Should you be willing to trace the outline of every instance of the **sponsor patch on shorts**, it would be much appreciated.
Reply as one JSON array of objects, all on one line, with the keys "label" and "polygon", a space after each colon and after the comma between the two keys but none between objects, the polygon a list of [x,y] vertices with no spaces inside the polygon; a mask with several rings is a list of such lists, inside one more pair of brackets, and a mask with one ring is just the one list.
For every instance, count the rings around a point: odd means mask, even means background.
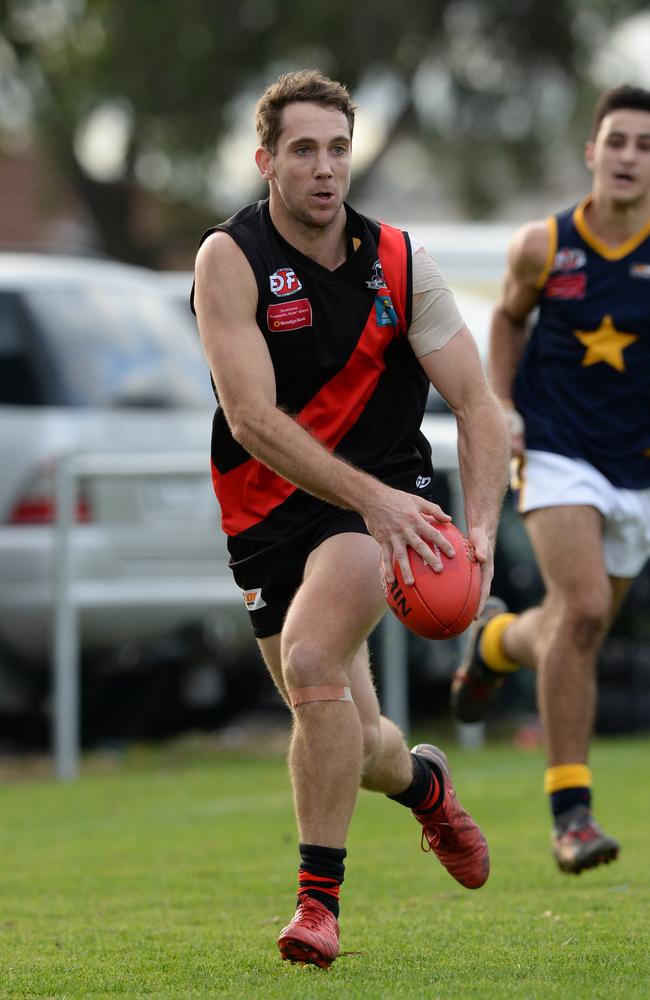
[{"label": "sponsor patch on shorts", "polygon": [[301,329],[312,325],[312,308],[309,300],[305,298],[286,302],[269,305],[267,309],[267,325],[270,332],[279,332]]},{"label": "sponsor patch on shorts", "polygon": [[257,588],[243,591],[244,602],[248,611],[258,610],[267,606],[265,601],[262,596],[262,588]]}]

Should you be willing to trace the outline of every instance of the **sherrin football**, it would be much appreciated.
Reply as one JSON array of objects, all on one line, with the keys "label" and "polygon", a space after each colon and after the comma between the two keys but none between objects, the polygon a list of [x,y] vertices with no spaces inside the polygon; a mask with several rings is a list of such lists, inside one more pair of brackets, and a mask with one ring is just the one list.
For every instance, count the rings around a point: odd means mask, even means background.
[{"label": "sherrin football", "polygon": [[437,573],[411,548],[407,549],[415,584],[408,586],[404,583],[400,568],[396,561],[394,567],[395,579],[391,585],[383,578],[384,591],[388,605],[397,618],[416,635],[431,639],[446,639],[460,634],[470,625],[476,613],[480,597],[481,581],[481,570],[472,544],[452,522],[436,523],[436,528],[450,540],[455,550],[455,555],[451,558],[431,543],[442,561],[443,569]]}]

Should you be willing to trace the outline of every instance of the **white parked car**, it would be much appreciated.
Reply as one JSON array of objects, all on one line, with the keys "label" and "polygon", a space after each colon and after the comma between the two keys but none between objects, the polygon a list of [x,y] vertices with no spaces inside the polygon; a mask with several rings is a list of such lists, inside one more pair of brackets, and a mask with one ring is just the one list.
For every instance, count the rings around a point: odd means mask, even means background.
[{"label": "white parked car", "polygon": [[[211,613],[220,615],[219,631],[228,642],[251,644],[244,605],[217,609],[210,590],[215,578],[230,578],[225,545],[209,475],[209,440],[214,399],[192,315],[168,297],[157,273],[103,260],[0,253],[0,668],[9,661],[44,666],[51,658],[53,617],[53,548],[55,541],[54,471],[61,457],[69,454],[153,455],[165,453],[204,455],[205,467],[199,474],[173,473],[153,477],[93,478],[83,483],[78,498],[74,536],[74,575],[79,581],[132,582],[135,594],[140,581],[165,580],[181,589],[184,580],[206,580],[205,597],[198,586],[195,602],[167,600],[161,607],[128,599],[84,610],[80,621],[84,653],[166,634]],[[3,695],[0,675],[0,710]]]}]

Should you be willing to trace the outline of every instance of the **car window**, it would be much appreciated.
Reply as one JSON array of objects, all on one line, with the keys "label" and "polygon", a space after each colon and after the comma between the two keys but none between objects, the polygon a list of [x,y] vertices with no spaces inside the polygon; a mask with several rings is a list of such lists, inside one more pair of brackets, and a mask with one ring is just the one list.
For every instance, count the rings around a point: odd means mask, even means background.
[{"label": "car window", "polygon": [[34,369],[29,350],[29,341],[23,334],[23,324],[16,300],[8,295],[0,295],[0,405],[34,406],[43,403],[40,382]]},{"label": "car window", "polygon": [[214,403],[208,372],[192,317],[184,314],[163,294],[128,286],[58,286],[29,290],[25,296],[27,305],[57,358],[70,403],[81,406],[154,407],[206,407]]}]

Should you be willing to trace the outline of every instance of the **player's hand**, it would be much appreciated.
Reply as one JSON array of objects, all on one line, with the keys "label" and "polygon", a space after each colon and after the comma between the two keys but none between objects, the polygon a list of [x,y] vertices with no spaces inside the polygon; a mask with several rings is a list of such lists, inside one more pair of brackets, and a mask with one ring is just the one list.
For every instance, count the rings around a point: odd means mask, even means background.
[{"label": "player's hand", "polygon": [[468,531],[467,537],[474,547],[476,557],[481,569],[481,589],[479,603],[475,617],[476,621],[482,613],[486,601],[489,596],[494,572],[494,547],[486,531],[482,527],[478,526]]},{"label": "player's hand", "polygon": [[372,497],[363,513],[368,529],[380,546],[382,571],[386,581],[391,584],[395,578],[393,566],[398,563],[405,583],[410,586],[414,582],[407,551],[410,547],[437,572],[442,571],[442,562],[429,543],[434,544],[449,557],[453,557],[456,551],[450,541],[435,527],[436,523],[447,523],[452,519],[440,506],[416,495],[386,487]]},{"label": "player's hand", "polygon": [[513,457],[519,457],[523,455],[525,448],[525,423],[520,413],[515,409],[511,407],[504,407],[504,412],[511,439],[511,449]]}]

